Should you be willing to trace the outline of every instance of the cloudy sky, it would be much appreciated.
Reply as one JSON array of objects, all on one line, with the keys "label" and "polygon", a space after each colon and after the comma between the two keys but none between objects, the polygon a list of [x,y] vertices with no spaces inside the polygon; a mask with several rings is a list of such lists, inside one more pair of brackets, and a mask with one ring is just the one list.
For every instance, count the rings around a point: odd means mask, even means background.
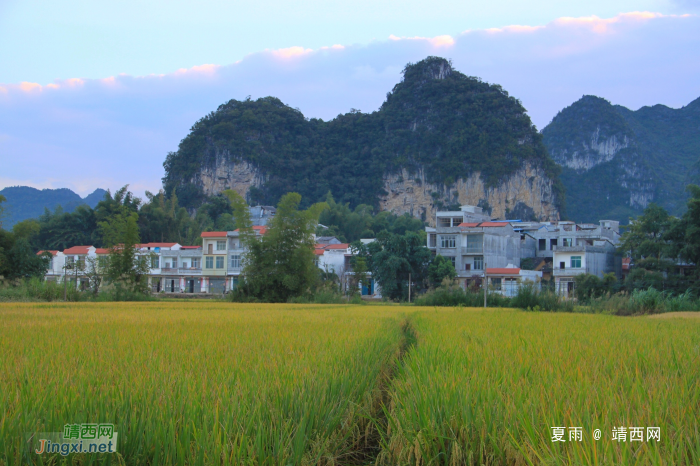
[{"label": "cloudy sky", "polygon": [[700,96],[700,0],[591,0],[587,1],[539,0],[448,1],[434,0],[311,0],[303,2],[260,0],[253,2],[203,0],[189,1],[0,0],[0,186],[69,187],[84,196],[98,187],[114,189],[128,183],[136,193],[159,190],[164,157],[177,146],[194,122],[227,100],[274,95],[311,117],[330,119],[353,108],[374,112],[400,77],[403,66],[432,54],[449,58],[458,71],[500,85],[522,101],[538,128],[543,128],[559,110],[589,93],[633,109],[656,104],[679,108]]}]

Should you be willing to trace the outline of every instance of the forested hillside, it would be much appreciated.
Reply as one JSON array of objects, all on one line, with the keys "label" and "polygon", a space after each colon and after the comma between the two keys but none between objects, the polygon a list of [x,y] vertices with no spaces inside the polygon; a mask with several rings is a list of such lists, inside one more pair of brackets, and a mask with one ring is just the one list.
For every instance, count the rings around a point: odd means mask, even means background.
[{"label": "forested hillside", "polygon": [[64,212],[72,212],[80,205],[85,204],[93,209],[104,196],[106,191],[102,189],[97,189],[92,193],[84,198],[67,188],[41,190],[25,186],[14,186],[0,190],[0,194],[7,199],[4,204],[5,216],[2,220],[3,227],[10,230],[15,223],[31,218],[36,218],[43,214],[45,209],[54,210],[60,205]]},{"label": "forested hillside", "polygon": [[[455,71],[446,59],[431,57],[403,69],[403,80],[393,88],[378,111],[367,113],[353,110],[330,121],[311,119],[273,97],[242,101],[231,100],[195,124],[174,153],[169,153],[165,162],[164,187],[168,195],[176,191],[181,204],[191,209],[198,207],[209,197],[230,188],[246,196],[251,203],[275,204],[289,190],[301,193],[306,204],[322,200],[330,190],[336,200],[354,207],[363,204],[380,207],[380,198],[389,194],[387,175],[404,173],[431,197],[431,206],[425,206],[425,201],[408,199],[425,213],[472,199],[503,211],[523,202],[533,204],[531,200],[517,199],[518,191],[506,184],[517,173],[524,177],[524,167],[530,167],[544,187],[547,199],[541,200],[546,207],[527,204],[527,208],[543,211],[538,216],[553,216],[563,200],[557,167],[548,156],[542,140],[519,101],[500,87]],[[483,186],[479,192],[468,192],[456,182],[474,176]],[[494,201],[505,204],[494,207]]]},{"label": "forested hillside", "polygon": [[685,185],[698,182],[698,162],[700,158],[700,98],[679,110],[660,105],[646,107],[633,111],[595,96],[585,96],[562,111],[543,130],[544,142],[551,156],[563,168],[561,177],[567,196],[567,214],[573,220],[594,222],[602,218],[617,220],[627,223],[630,216],[638,216],[650,202],[654,202],[661,205],[675,216],[683,212],[688,195],[685,191]]}]

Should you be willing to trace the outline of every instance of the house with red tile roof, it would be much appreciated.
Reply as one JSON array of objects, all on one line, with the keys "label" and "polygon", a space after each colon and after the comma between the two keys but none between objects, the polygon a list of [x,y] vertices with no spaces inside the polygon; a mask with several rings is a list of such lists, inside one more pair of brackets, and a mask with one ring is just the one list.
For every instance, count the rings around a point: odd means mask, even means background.
[{"label": "house with red tile roof", "polygon": [[487,282],[490,290],[501,294],[510,297],[517,295],[519,288],[524,284],[529,283],[539,289],[541,283],[542,275],[542,271],[524,270],[511,264],[507,266],[503,267],[486,268],[486,272]]},{"label": "house with red tile roof", "polygon": [[464,287],[481,286],[484,276],[484,267],[504,268],[511,264],[520,265],[520,250],[521,238],[519,233],[514,231],[511,221],[494,221],[480,207],[465,205],[458,211],[436,212],[435,227],[426,227],[427,245],[430,250],[451,260],[457,272],[457,277]]}]

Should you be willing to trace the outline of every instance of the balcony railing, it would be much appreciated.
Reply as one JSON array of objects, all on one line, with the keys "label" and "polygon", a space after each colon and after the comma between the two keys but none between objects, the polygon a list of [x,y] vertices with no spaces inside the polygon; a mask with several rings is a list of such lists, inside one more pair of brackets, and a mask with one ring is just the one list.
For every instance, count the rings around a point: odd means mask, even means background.
[{"label": "balcony railing", "polygon": [[202,267],[179,267],[179,272],[183,274],[201,274],[202,269],[200,268]]},{"label": "balcony railing", "polygon": [[481,245],[475,245],[477,246],[472,245],[472,246],[461,247],[461,253],[464,254],[479,254],[483,253],[483,246]]},{"label": "balcony railing", "polygon": [[586,273],[586,267],[570,267],[568,268],[554,268],[553,271],[554,276],[569,276],[581,274]]}]

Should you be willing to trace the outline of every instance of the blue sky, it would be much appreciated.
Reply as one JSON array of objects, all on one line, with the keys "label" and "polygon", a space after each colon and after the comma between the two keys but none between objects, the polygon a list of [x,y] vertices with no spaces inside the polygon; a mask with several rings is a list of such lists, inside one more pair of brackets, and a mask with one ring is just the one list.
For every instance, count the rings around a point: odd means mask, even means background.
[{"label": "blue sky", "polygon": [[489,2],[368,1],[244,2],[124,1],[120,2],[0,0],[0,187],[25,183],[37,187],[69,187],[84,195],[98,187],[115,189],[129,182],[136,193],[159,189],[163,161],[195,121],[228,99],[274,95],[311,117],[331,118],[354,107],[368,112],[377,109],[407,63],[433,54],[452,59],[457,70],[499,84],[522,101],[539,129],[548,123],[556,112],[588,93],[634,109],[659,103],[679,108],[700,96],[700,10],[698,1],[530,1],[497,0]]}]

